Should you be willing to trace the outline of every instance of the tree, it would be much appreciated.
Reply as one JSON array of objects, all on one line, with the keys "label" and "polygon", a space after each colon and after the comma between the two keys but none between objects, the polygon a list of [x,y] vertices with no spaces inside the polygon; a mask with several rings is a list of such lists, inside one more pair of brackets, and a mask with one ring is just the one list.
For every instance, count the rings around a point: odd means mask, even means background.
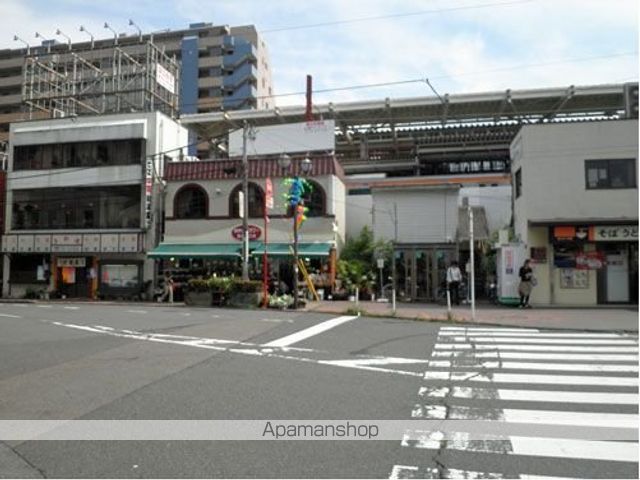
[{"label": "tree", "polygon": [[382,257],[385,261],[385,267],[389,267],[393,252],[393,248],[391,242],[380,240],[375,241],[372,230],[365,226],[361,231],[358,236],[347,239],[342,251],[338,269],[338,275],[348,288],[357,286],[362,289],[371,290],[375,284],[378,273],[377,260]]}]

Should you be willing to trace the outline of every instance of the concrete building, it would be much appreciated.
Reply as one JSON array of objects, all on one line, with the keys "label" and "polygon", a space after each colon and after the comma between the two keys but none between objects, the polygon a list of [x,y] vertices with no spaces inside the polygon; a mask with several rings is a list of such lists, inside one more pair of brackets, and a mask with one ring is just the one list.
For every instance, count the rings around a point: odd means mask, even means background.
[{"label": "concrete building", "polygon": [[525,245],[529,257],[533,259],[535,275],[538,281],[531,298],[533,304],[586,305],[638,302],[638,189],[637,178],[638,140],[638,120],[623,120],[586,122],[566,124],[524,125],[511,145],[514,205],[514,224],[516,237]]},{"label": "concrete building", "polygon": [[[41,45],[25,48],[0,50],[0,143],[8,141],[10,122],[47,117],[52,115],[35,112],[26,115],[23,100],[24,65],[26,56],[55,58],[51,55],[63,56],[72,52],[99,67],[109,68],[116,47],[126,54],[135,54],[140,52],[146,42],[151,41],[168,55],[176,58],[181,67],[179,81],[181,98],[180,113],[209,112],[232,109],[274,108],[273,91],[269,54],[266,45],[253,26],[214,26],[210,23],[194,23],[188,29],[144,34],[121,34],[116,38],[68,43],[45,41]],[[72,36],[88,38],[87,31]]]},{"label": "concrete building", "polygon": [[[175,261],[168,266],[179,283],[183,276],[197,274],[200,267],[205,275],[211,273],[224,274],[239,273],[242,245],[242,222],[239,209],[239,193],[242,187],[241,162],[237,160],[221,161],[175,162],[166,164],[165,231],[163,242],[150,255],[154,258]],[[251,269],[253,277],[260,278],[261,264],[265,234],[264,215],[264,198],[267,178],[272,179],[274,207],[268,211],[268,252],[271,262],[270,272],[286,279],[291,273],[292,216],[283,197],[289,188],[283,183],[285,177],[299,173],[301,158],[294,157],[290,171],[282,171],[275,158],[249,159],[249,228],[252,254]],[[299,232],[299,257],[318,260],[329,269],[335,269],[335,255],[345,239],[345,192],[342,169],[332,155],[311,155],[312,171],[307,177],[313,188],[305,201],[308,210],[307,217]],[[180,268],[180,260],[188,261],[199,260],[197,269],[190,264],[187,272]],[[331,276],[335,276],[335,271],[326,271]]]},{"label": "concrete building", "polygon": [[3,296],[22,297],[30,290],[41,292],[47,291],[70,297],[121,296],[142,293],[145,282],[154,279],[154,263],[145,257],[160,239],[162,222],[161,179],[164,162],[180,157],[187,142],[188,131],[169,117],[156,112],[35,121],[12,124],[10,132],[6,193],[5,224],[2,240],[3,264]]}]

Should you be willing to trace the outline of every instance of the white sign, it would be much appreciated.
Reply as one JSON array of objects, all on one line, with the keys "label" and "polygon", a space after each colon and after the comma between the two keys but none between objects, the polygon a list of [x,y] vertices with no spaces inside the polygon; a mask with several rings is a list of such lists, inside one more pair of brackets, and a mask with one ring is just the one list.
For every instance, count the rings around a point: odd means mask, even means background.
[{"label": "white sign", "polygon": [[156,80],[159,85],[167,90],[172,94],[175,94],[175,77],[166,69],[158,63],[156,66]]},{"label": "white sign", "polygon": [[383,269],[384,267],[384,258],[380,258],[378,259],[377,260],[377,266],[379,269]]},{"label": "white sign", "polygon": [[638,225],[622,225],[618,226],[593,226],[593,241],[638,241]]},{"label": "white sign", "polygon": [[[329,120],[256,127],[254,132],[256,137],[247,139],[247,150],[250,155],[258,155],[319,151],[335,151],[335,121]],[[229,156],[242,156],[243,134],[242,130],[237,130],[229,134]]]},{"label": "white sign", "polygon": [[56,259],[57,266],[62,267],[86,267],[86,257],[60,257]]}]

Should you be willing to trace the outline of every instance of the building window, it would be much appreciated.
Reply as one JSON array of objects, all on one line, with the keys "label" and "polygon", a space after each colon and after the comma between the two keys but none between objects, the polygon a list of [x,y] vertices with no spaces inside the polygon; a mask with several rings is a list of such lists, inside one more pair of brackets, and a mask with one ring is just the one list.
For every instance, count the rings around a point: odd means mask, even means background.
[{"label": "building window", "polygon": [[138,164],[142,163],[143,149],[143,140],[138,139],[134,140],[116,140],[93,142],[84,142],[18,146],[14,149],[14,170],[35,170],[82,167],[94,167]]},{"label": "building window", "polygon": [[[307,191],[303,197],[304,205],[307,209],[306,215],[308,218],[325,216],[326,210],[326,196],[324,190],[316,181],[306,179],[311,187],[310,191]],[[291,206],[289,204],[287,212],[287,216],[293,216],[293,211]]]},{"label": "building window", "polygon": [[208,197],[205,191],[198,185],[186,185],[179,190],[176,194],[174,202],[174,217],[180,219],[199,219],[206,218],[208,213]]},{"label": "building window", "polygon": [[515,197],[518,198],[522,195],[522,175],[521,168],[519,168],[515,173]]},{"label": "building window", "polygon": [[77,187],[15,190],[13,195],[12,216],[12,229],[17,230],[66,229],[104,229],[141,228],[141,185],[130,186],[96,187]]},{"label": "building window", "polygon": [[636,184],[635,159],[610,159],[606,160],[585,160],[586,189],[606,189],[629,188],[635,188]]},{"label": "building window", "polygon": [[[264,193],[260,186],[250,182],[248,188],[248,193],[249,213],[248,217],[253,218],[259,218],[264,216]],[[230,195],[230,216],[233,218],[240,218],[239,201],[239,194],[242,190],[242,184],[238,184],[232,191]]]}]

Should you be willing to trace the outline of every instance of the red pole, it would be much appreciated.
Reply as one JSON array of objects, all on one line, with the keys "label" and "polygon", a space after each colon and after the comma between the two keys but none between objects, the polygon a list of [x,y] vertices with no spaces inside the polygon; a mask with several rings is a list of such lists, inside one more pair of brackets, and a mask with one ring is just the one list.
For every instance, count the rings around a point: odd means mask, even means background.
[{"label": "red pole", "polygon": [[267,202],[267,195],[265,195],[264,210],[264,241],[263,264],[263,308],[268,308],[268,260],[267,256],[268,234],[268,225]]},{"label": "red pole", "polygon": [[306,121],[310,123],[313,119],[312,110],[312,76],[307,74],[306,79]]}]

